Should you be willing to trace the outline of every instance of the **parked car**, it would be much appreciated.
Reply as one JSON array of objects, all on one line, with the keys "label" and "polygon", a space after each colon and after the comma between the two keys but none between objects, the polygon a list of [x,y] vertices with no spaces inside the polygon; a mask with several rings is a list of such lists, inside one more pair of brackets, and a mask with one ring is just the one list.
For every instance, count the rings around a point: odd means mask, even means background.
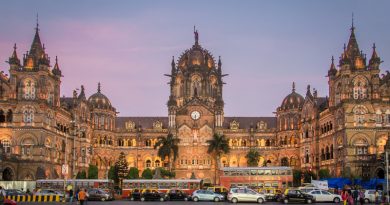
[{"label": "parked car", "polygon": [[312,195],[315,199],[316,202],[331,202],[338,203],[342,200],[341,195],[334,194],[324,190],[314,190],[309,192],[306,194]]},{"label": "parked car", "polygon": [[164,193],[162,193],[154,189],[145,189],[141,192],[140,199],[142,201],[155,201],[157,200],[162,201],[166,200],[163,198],[165,197]]},{"label": "parked car", "polygon": [[64,198],[64,194],[61,192],[56,190],[50,189],[42,189],[44,190],[39,190],[34,194],[37,196],[52,196],[50,195],[57,196],[57,194],[60,198],[60,200],[61,202]]},{"label": "parked car", "polygon": [[132,201],[136,201],[140,200],[141,196],[141,190],[137,189],[136,189],[132,190],[132,191],[130,195],[130,200]]},{"label": "parked car", "polygon": [[5,190],[6,195],[9,196],[27,196],[29,195],[25,192],[18,189],[9,189]]},{"label": "parked car", "polygon": [[215,186],[211,187],[208,187],[207,190],[212,191],[215,193],[217,193],[223,195],[226,200],[227,196],[227,195],[229,191],[223,186]]},{"label": "parked car", "polygon": [[4,205],[16,205],[18,204],[14,201],[9,199],[4,199]]},{"label": "parked car", "polygon": [[[374,203],[375,201],[375,191],[377,190],[365,190],[365,194],[364,192],[365,198],[365,203]],[[382,197],[382,190],[378,190],[379,198],[380,201]]]},{"label": "parked car", "polygon": [[314,201],[314,197],[311,195],[304,193],[297,189],[286,189],[284,193],[281,198],[281,202],[285,203],[286,204],[290,202],[307,203],[309,204],[313,202]]},{"label": "parked car", "polygon": [[165,195],[165,200],[170,201],[174,201],[178,200],[183,201],[181,200],[188,201],[190,197],[190,195],[189,197],[187,193],[186,193],[181,190],[177,189],[171,189],[167,191]]},{"label": "parked car", "polygon": [[261,194],[251,189],[247,188],[231,188],[228,194],[227,198],[230,202],[234,203],[241,202],[253,202],[262,203],[266,201],[266,198],[264,194]]},{"label": "parked car", "polygon": [[203,201],[213,201],[217,202],[222,201],[224,200],[224,196],[220,194],[212,192],[213,191],[205,190],[195,190],[192,195],[192,199],[194,202]]},{"label": "parked car", "polygon": [[107,192],[101,189],[89,189],[88,192],[89,195],[88,200],[91,201],[95,200],[100,201],[105,201],[114,200],[114,197],[111,192]]},{"label": "parked car", "polygon": [[274,188],[265,188],[263,189],[259,189],[258,192],[260,193],[264,193],[267,201],[279,201],[282,194],[282,191],[280,189]]}]

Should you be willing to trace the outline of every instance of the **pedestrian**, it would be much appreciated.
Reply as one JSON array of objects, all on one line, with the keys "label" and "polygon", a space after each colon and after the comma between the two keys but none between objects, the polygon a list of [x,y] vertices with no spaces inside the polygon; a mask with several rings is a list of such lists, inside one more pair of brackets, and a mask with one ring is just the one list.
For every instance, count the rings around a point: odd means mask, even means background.
[{"label": "pedestrian", "polygon": [[80,189],[79,193],[78,194],[78,199],[80,203],[80,205],[84,205],[84,202],[86,198],[86,191],[85,193],[84,189]]},{"label": "pedestrian", "polygon": [[76,191],[75,195],[74,193],[75,201],[79,201],[78,196],[80,191],[79,187]]},{"label": "pedestrian", "polygon": [[354,192],[353,190],[353,195],[354,203],[358,203],[358,200],[359,192],[356,186]]},{"label": "pedestrian", "polygon": [[0,205],[3,205],[4,204],[4,200],[6,196],[6,194],[2,186],[0,186]]},{"label": "pedestrian", "polygon": [[73,189],[70,189],[69,191],[69,195],[70,201],[69,199],[69,204],[73,204],[73,200],[74,196]]},{"label": "pedestrian", "polygon": [[334,194],[338,195],[339,193],[338,186],[336,186],[334,190]]},{"label": "pedestrian", "polygon": [[378,205],[379,203],[379,193],[377,189],[376,188],[374,195],[375,200],[375,204]]},{"label": "pedestrian", "polygon": [[89,196],[89,194],[86,188],[85,190],[84,188],[85,194],[86,192],[85,205],[87,205]]},{"label": "pedestrian", "polygon": [[341,196],[343,201],[343,205],[347,205],[348,194],[346,190],[344,189],[343,188]]},{"label": "pedestrian", "polygon": [[347,201],[348,199],[348,204],[350,205],[354,205],[354,199],[352,193],[351,189],[350,191],[349,189],[348,197]]},{"label": "pedestrian", "polygon": [[364,190],[361,189],[359,192],[359,197],[360,205],[363,205],[365,200],[365,197]]}]

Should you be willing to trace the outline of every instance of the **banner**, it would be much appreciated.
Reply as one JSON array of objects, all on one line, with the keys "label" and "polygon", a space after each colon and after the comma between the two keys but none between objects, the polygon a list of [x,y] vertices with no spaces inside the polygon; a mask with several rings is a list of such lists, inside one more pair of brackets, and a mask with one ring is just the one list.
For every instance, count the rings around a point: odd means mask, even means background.
[{"label": "banner", "polygon": [[312,180],[311,183],[312,185],[319,189],[328,190],[328,182],[327,180],[323,181],[317,180]]}]

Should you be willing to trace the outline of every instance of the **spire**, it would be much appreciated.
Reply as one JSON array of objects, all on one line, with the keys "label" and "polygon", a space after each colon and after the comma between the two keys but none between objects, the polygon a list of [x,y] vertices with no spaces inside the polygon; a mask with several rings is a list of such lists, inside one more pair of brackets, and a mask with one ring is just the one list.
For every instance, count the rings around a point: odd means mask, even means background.
[{"label": "spire", "polygon": [[334,58],[332,55],[331,61],[331,65],[328,72],[328,76],[331,76],[336,74],[337,72],[337,70],[334,64]]},{"label": "spire", "polygon": [[352,13],[352,21],[350,38],[349,39],[347,49],[347,53],[348,57],[353,58],[356,56],[357,56],[361,53],[360,52],[356,38],[355,33],[354,20],[354,16]]},{"label": "spire", "polygon": [[293,82],[292,85],[292,91],[294,94],[295,90],[295,82]]},{"label": "spire", "polygon": [[78,97],[78,99],[82,100],[86,100],[85,91],[83,84],[82,86],[81,84],[81,91]]},{"label": "spire", "polygon": [[172,60],[171,65],[172,69],[171,70],[171,74],[172,76],[176,74],[176,69],[175,65],[174,56],[172,56]]},{"label": "spire", "polygon": [[97,89],[98,93],[101,93],[101,85],[99,81],[98,83],[98,91]]},{"label": "spire", "polygon": [[199,40],[199,36],[198,31],[197,32],[195,25],[194,28],[194,33],[195,41],[195,45],[199,45],[198,40]]},{"label": "spire", "polygon": [[13,49],[14,49],[12,54],[10,58],[9,59],[8,63],[11,65],[11,64],[16,65],[20,65],[20,60],[18,59],[16,49],[17,49],[16,44],[15,42]]},{"label": "spire", "polygon": [[370,60],[369,61],[369,65],[371,69],[379,69],[379,66],[381,62],[381,60],[376,51],[376,46],[374,42],[372,49],[373,47],[373,52]]},{"label": "spire", "polygon": [[219,56],[218,65],[218,73],[221,74],[222,73],[221,68],[222,67],[221,56]]},{"label": "spire", "polygon": [[30,50],[29,54],[34,56],[36,59],[40,59],[38,58],[41,57],[41,54],[44,53],[42,44],[40,38],[39,34],[39,30],[38,13],[37,15],[37,22],[35,30],[35,34]]},{"label": "spire", "polygon": [[58,64],[58,60],[57,55],[55,59],[55,64],[52,71],[53,74],[58,76],[62,76],[62,73],[60,69]]}]

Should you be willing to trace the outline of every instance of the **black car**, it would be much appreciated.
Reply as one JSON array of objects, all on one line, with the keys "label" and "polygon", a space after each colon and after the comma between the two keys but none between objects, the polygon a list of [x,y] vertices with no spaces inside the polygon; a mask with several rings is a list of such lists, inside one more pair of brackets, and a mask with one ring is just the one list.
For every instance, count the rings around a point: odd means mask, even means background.
[{"label": "black car", "polygon": [[141,191],[138,189],[134,189],[131,193],[129,197],[131,201],[139,201],[141,197]]},{"label": "black car", "polygon": [[141,194],[140,199],[142,201],[162,201],[166,200],[164,198],[164,193],[159,192],[156,190],[145,189]]},{"label": "black car", "polygon": [[25,192],[17,189],[9,189],[5,190],[6,195],[9,196],[27,196],[29,195]]},{"label": "black car", "polygon": [[307,203],[309,204],[313,202],[314,201],[314,197],[308,194],[306,194],[300,191],[301,190],[290,189],[286,189],[285,193],[282,195],[281,202],[285,203],[286,204],[290,202],[303,203]]},{"label": "black car", "polygon": [[101,189],[89,189],[88,192],[88,200],[93,201],[95,200],[100,201],[107,201],[112,200],[114,199],[113,195],[109,192],[107,192]]},{"label": "black car", "polygon": [[176,189],[170,189],[170,191],[169,189],[165,195],[165,200],[170,201],[188,201],[190,197],[189,198],[188,194],[180,190]]}]

